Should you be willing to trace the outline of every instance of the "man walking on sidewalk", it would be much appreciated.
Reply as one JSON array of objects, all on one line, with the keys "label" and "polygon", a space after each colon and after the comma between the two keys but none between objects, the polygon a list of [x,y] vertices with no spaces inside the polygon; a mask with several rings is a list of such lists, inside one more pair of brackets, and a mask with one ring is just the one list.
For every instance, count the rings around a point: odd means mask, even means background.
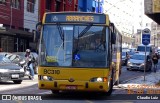
[{"label": "man walking on sidewalk", "polygon": [[157,53],[156,52],[154,56],[153,54],[152,60],[154,65],[154,71],[155,73],[157,68],[158,62],[159,57]]}]

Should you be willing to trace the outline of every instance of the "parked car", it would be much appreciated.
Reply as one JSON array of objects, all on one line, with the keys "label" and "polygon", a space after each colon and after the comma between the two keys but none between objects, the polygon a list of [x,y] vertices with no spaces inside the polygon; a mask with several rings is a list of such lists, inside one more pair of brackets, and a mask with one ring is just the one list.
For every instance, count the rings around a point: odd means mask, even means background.
[{"label": "parked car", "polygon": [[125,47],[121,49],[123,50],[122,51],[130,52],[129,51],[131,50],[129,48]]},{"label": "parked car", "polygon": [[16,64],[11,62],[12,61],[8,59],[4,54],[0,54],[0,80],[1,82],[12,81],[16,84],[21,84],[22,81],[24,77],[24,69]]},{"label": "parked car", "polygon": [[132,51],[128,52],[129,57],[133,56],[136,52],[135,51]]},{"label": "parked car", "polygon": [[[144,70],[145,60],[145,53],[137,53],[135,54],[131,57],[130,58],[128,61],[127,66],[127,70],[137,69],[138,70]],[[150,71],[152,67],[152,61],[149,55],[147,53],[146,58],[146,71]]]},{"label": "parked car", "polygon": [[[35,62],[33,64],[33,68],[35,73],[37,74],[38,72],[38,54],[34,52],[31,52],[31,56],[32,54],[35,60]],[[18,55],[20,58],[25,60],[25,52],[15,52],[12,54]]]},{"label": "parked car", "polygon": [[25,59],[23,58],[22,58],[18,55],[11,53],[6,53],[5,56],[10,59],[12,63],[18,64]]},{"label": "parked car", "polygon": [[130,50],[129,48],[130,52],[134,52],[137,51],[137,48],[130,48]]},{"label": "parked car", "polygon": [[127,65],[128,60],[129,56],[127,51],[122,51],[122,65]]}]

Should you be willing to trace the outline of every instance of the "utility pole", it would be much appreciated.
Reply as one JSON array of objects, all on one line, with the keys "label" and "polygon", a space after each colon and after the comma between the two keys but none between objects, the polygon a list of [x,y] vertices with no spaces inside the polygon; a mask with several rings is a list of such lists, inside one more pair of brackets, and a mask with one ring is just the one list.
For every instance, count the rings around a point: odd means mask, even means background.
[{"label": "utility pole", "polygon": [[[156,39],[157,33],[157,24],[155,25],[156,27],[154,37],[154,47],[156,47],[156,43],[157,37]],[[158,43],[157,44],[158,46]]]},{"label": "utility pole", "polygon": [[143,4],[143,0],[141,0],[141,44],[142,42],[142,36],[143,24],[143,13],[144,15],[143,6],[144,8]]},{"label": "utility pole", "polygon": [[10,7],[11,5],[10,14],[10,30],[12,27],[12,7],[13,5],[11,0],[10,3]]},{"label": "utility pole", "polygon": [[154,34],[154,48],[155,46],[155,39],[156,39]]}]

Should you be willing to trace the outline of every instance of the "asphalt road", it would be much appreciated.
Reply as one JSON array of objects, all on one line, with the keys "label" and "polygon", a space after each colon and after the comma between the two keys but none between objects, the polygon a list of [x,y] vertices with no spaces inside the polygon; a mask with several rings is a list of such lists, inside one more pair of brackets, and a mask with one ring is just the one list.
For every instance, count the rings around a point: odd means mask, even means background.
[{"label": "asphalt road", "polygon": [[[43,95],[43,98],[48,100],[52,100],[52,103],[89,103],[125,103],[137,103],[137,100],[129,100],[129,101],[124,97],[126,97],[127,92],[128,91],[120,87],[114,86],[114,89],[112,94],[110,97],[99,95],[101,94],[91,93],[81,93],[67,92],[63,92],[59,95],[51,94],[52,93],[48,90],[40,90],[38,89],[37,80],[38,79],[36,75],[36,77],[34,81],[30,80],[26,77],[22,84],[15,84],[12,82],[6,82],[0,83],[0,94],[18,94],[23,95],[28,94],[35,95]],[[128,71],[125,66],[122,69],[122,73],[120,79],[120,84],[125,84],[126,81],[137,78],[144,75],[143,71]],[[27,101],[15,101],[13,102],[24,103],[30,103]],[[41,101],[31,101],[34,103],[44,103]],[[150,73],[151,72],[146,72],[146,75]],[[149,103],[151,102],[146,102],[148,101],[148,99],[145,103]],[[115,101],[117,98],[118,100],[119,101]],[[46,101],[49,103],[51,101]],[[127,98],[131,98],[131,97],[127,97]],[[135,97],[133,97],[133,98],[137,98]],[[153,102],[156,103],[156,101]],[[126,99],[126,101],[124,100]],[[114,102],[112,101],[114,100]],[[8,101],[6,102],[8,103]]]}]

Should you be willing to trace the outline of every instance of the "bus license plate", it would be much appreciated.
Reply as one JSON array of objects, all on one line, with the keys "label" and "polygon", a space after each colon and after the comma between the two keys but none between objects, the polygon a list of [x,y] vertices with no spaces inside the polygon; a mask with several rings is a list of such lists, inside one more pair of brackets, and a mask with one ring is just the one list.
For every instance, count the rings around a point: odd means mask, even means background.
[{"label": "bus license plate", "polygon": [[67,85],[66,88],[67,89],[72,90],[76,90],[77,88],[77,86],[71,86]]}]

